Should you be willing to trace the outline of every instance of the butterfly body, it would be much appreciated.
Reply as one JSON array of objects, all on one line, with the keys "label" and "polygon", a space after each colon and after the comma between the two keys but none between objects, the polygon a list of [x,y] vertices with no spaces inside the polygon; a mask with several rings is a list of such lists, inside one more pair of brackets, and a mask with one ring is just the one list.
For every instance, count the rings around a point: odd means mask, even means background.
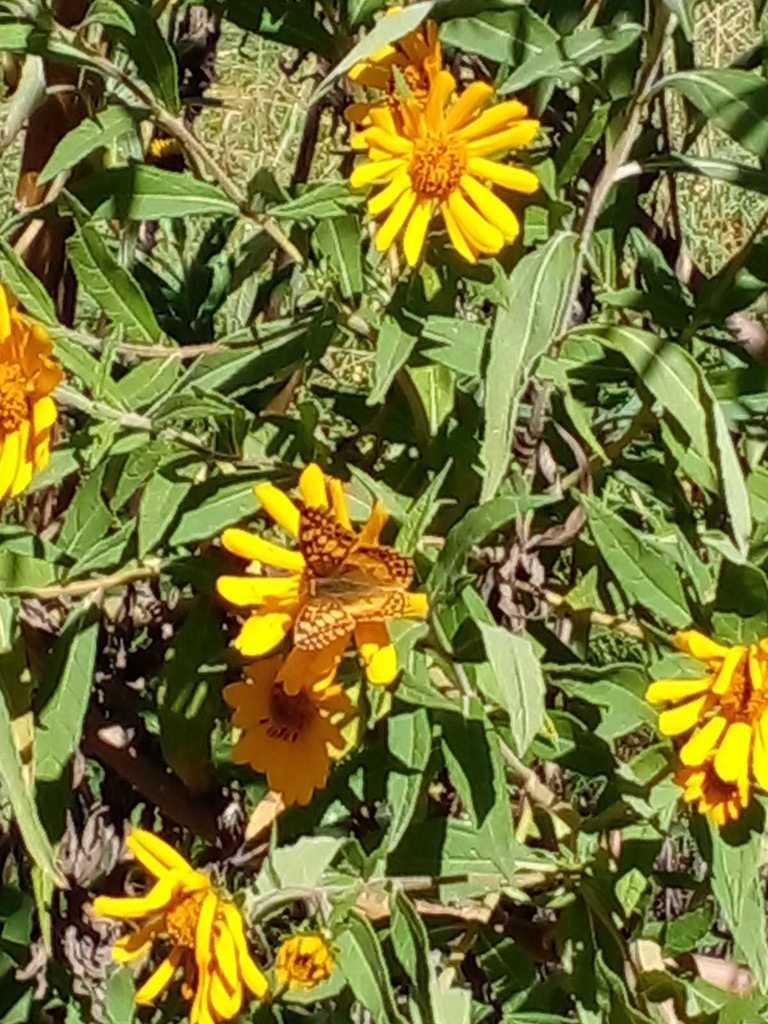
[{"label": "butterfly body", "polygon": [[305,602],[294,626],[294,642],[301,650],[318,651],[351,633],[358,622],[383,621],[403,614],[407,604],[406,592],[413,579],[413,561],[390,548],[382,545],[361,544],[357,535],[339,524],[327,510],[304,506],[301,511],[299,541],[306,565],[305,580]]}]

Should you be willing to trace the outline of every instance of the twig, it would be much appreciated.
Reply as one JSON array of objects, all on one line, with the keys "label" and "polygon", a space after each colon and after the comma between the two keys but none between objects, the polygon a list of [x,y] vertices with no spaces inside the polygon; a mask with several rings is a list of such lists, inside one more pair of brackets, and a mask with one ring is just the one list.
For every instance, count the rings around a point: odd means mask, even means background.
[{"label": "twig", "polygon": [[24,597],[42,600],[53,600],[69,597],[78,597],[127,585],[134,582],[158,578],[161,571],[161,561],[154,560],[142,566],[120,571],[109,575],[95,577],[66,584],[36,588],[32,587],[23,587],[14,589],[14,593]]},{"label": "twig", "polygon": [[[631,621],[620,616],[609,614],[594,610],[588,612],[590,624],[608,628],[636,639],[647,639],[648,633],[639,623]],[[566,614],[572,611],[568,604],[567,598],[550,590],[542,589],[521,580],[516,580],[515,585],[517,589],[541,598],[547,602],[555,611],[561,614]]]}]

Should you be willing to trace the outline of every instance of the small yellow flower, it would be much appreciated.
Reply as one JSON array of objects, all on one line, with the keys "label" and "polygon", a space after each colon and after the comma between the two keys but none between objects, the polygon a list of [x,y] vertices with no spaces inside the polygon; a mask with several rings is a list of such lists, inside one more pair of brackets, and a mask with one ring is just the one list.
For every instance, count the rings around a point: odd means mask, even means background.
[{"label": "small yellow flower", "polygon": [[122,963],[131,962],[148,953],[155,939],[166,938],[170,948],[166,957],[136,993],[135,1000],[138,1005],[151,1005],[168,987],[178,972],[181,977],[181,993],[190,1003],[189,1024],[216,1024],[233,1019],[239,1014],[244,998],[244,986],[262,1001],[269,994],[266,978],[251,958],[247,945],[243,920],[234,904],[221,898],[213,888],[207,875],[194,869],[170,846],[149,831],[135,830],[127,838],[126,845],[156,881],[146,895],[138,897],[96,897],[93,906],[94,915],[143,922],[138,928],[117,941],[113,948],[113,958]]},{"label": "small yellow flower", "polygon": [[278,985],[282,988],[293,989],[305,989],[312,988],[329,978],[334,970],[334,962],[330,947],[322,935],[315,933],[299,933],[283,941],[277,952],[275,968]]},{"label": "small yellow flower", "polygon": [[[658,726],[663,735],[680,738],[679,758],[683,767],[700,770],[686,777],[686,791],[714,792],[714,778],[723,784],[723,791],[734,786],[739,798],[730,799],[727,808],[740,810],[748,804],[752,782],[768,791],[768,639],[753,644],[728,647],[717,643],[695,630],[676,634],[675,643],[679,648],[706,665],[706,674],[698,678],[660,679],[651,684],[645,696],[651,703],[673,705],[660,713]],[[707,804],[722,805],[726,798],[709,800],[698,796]]]},{"label": "small yellow flower", "polygon": [[50,337],[42,325],[19,312],[12,297],[0,283],[0,501],[9,496],[15,497],[28,487],[34,472],[44,469],[49,460],[52,430],[57,419],[57,410],[51,394],[62,378],[62,371],[53,356]]},{"label": "small yellow flower", "polygon": [[306,806],[315,791],[326,786],[330,768],[329,748],[341,749],[346,745],[339,726],[330,720],[350,716],[353,707],[339,685],[332,685],[316,690],[301,689],[295,695],[288,694],[276,677],[282,658],[278,655],[252,663],[245,670],[246,680],[228,685],[223,692],[224,698],[234,710],[232,724],[243,731],[231,754],[235,763],[248,764],[255,770],[266,774],[270,788],[280,794],[286,806],[296,803]]},{"label": "small yellow flower", "polygon": [[[386,94],[383,104],[398,102],[399,75],[411,98],[420,103],[425,103],[431,84],[442,69],[442,52],[436,23],[428,19],[425,23],[396,42],[386,45],[365,60],[354,65],[348,73],[348,78],[354,83]],[[371,109],[382,106],[382,103],[361,103],[352,104],[345,112],[346,119],[352,124],[368,124]],[[387,16],[402,10],[399,5],[386,10]]]},{"label": "small yellow flower", "polygon": [[341,481],[325,477],[318,465],[311,464],[302,472],[299,482],[301,508],[273,484],[259,484],[255,490],[263,508],[288,534],[299,540],[299,550],[288,549],[241,529],[227,529],[222,536],[222,544],[230,553],[281,573],[270,575],[222,576],[216,581],[219,595],[235,607],[255,610],[248,616],[234,644],[245,658],[258,658],[273,652],[288,637],[294,644],[276,675],[288,694],[328,686],[334,679],[339,663],[353,636],[370,682],[387,685],[395,679],[399,667],[385,624],[390,618],[425,618],[428,608],[426,595],[409,592],[413,563],[378,541],[388,517],[377,502],[366,524],[357,533],[352,527]]},{"label": "small yellow flower", "polygon": [[743,792],[738,786],[723,782],[714,770],[711,759],[699,767],[682,767],[675,773],[674,781],[684,789],[683,798],[686,803],[695,804],[698,812],[707,816],[715,824],[721,828],[738,819],[749,803],[750,796],[749,787]]},{"label": "small yellow flower", "polygon": [[353,149],[367,152],[368,159],[355,168],[349,181],[354,189],[378,184],[385,186],[367,201],[371,217],[384,218],[376,234],[376,249],[385,251],[402,235],[404,254],[410,267],[418,263],[432,218],[439,209],[453,247],[469,263],[476,263],[481,254],[494,254],[515,240],[521,229],[516,214],[490,189],[489,184],[527,195],[538,190],[538,179],[532,171],[490,160],[510,150],[528,146],[538,133],[539,121],[529,118],[526,106],[514,99],[486,108],[495,94],[493,88],[485,82],[474,82],[454,101],[456,82],[448,71],[440,71],[434,78],[425,104],[404,100],[394,111],[389,106],[370,109],[371,124],[352,138]]},{"label": "small yellow flower", "polygon": [[172,157],[183,155],[183,151],[179,142],[174,138],[158,136],[152,139],[149,144],[147,151],[147,160],[151,163],[161,163]]}]

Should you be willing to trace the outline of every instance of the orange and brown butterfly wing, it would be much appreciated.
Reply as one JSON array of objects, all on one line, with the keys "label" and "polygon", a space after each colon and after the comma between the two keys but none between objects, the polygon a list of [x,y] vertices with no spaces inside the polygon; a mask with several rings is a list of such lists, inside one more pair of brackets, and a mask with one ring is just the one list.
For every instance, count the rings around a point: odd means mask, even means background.
[{"label": "orange and brown butterfly wing", "polygon": [[414,576],[414,565],[411,559],[389,547],[377,545],[361,545],[353,550],[348,557],[348,566],[357,569],[373,580],[384,585],[406,589],[411,586]]},{"label": "orange and brown butterfly wing", "polygon": [[294,625],[293,633],[295,646],[303,651],[319,652],[341,638],[349,635],[354,629],[355,619],[347,608],[342,602],[332,598],[317,597],[307,602],[301,610]]},{"label": "orange and brown butterfly wing", "polygon": [[321,577],[332,575],[343,565],[356,542],[356,537],[354,533],[340,525],[326,509],[303,506],[300,513],[300,522],[299,545],[308,569],[312,575]]},{"label": "orange and brown butterfly wing", "polygon": [[363,622],[381,622],[404,615],[407,603],[407,596],[404,591],[394,590],[359,597],[344,604],[344,608],[354,623]]}]

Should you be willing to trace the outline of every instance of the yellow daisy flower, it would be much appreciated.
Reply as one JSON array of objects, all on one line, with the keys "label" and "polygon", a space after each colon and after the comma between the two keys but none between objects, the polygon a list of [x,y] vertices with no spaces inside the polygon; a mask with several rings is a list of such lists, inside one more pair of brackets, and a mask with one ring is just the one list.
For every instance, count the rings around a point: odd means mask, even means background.
[{"label": "yellow daisy flower", "polygon": [[299,933],[283,941],[277,952],[275,968],[277,982],[282,989],[307,989],[312,988],[329,978],[334,970],[334,962],[331,950],[323,936],[317,933]]},{"label": "yellow daisy flower", "polygon": [[399,104],[397,117],[389,107],[370,109],[371,126],[353,136],[352,148],[367,152],[368,159],[355,167],[350,179],[351,187],[385,186],[368,200],[368,210],[373,218],[384,218],[376,234],[375,247],[384,252],[401,234],[406,259],[411,268],[418,263],[432,218],[439,208],[453,247],[470,263],[476,263],[481,254],[494,254],[515,240],[521,229],[516,214],[489,188],[490,183],[518,193],[533,194],[538,188],[538,178],[530,170],[501,163],[491,157],[529,145],[538,132],[539,122],[529,118],[526,106],[513,99],[486,109],[494,94],[493,88],[485,82],[473,82],[456,100],[451,99],[457,86],[451,73],[442,70],[435,77],[424,105],[409,100]]},{"label": "yellow daisy flower", "polygon": [[269,993],[265,976],[253,961],[248,950],[242,916],[234,905],[217,894],[206,874],[191,867],[180,854],[154,834],[136,829],[127,838],[126,845],[143,866],[157,880],[145,895],[138,897],[97,897],[92,905],[94,915],[143,922],[138,928],[117,941],[113,948],[113,958],[122,963],[131,962],[148,953],[155,939],[165,937],[171,947],[166,957],[135,994],[137,1005],[150,1005],[166,990],[178,972],[184,998],[191,1002],[189,1024],[216,1024],[233,1019],[241,1011],[245,987],[262,1001]]},{"label": "yellow daisy flower", "polygon": [[222,545],[231,553],[280,574],[224,576],[216,580],[219,595],[237,608],[252,609],[234,644],[245,658],[258,658],[271,653],[288,637],[294,645],[276,675],[289,695],[332,683],[339,663],[353,637],[371,683],[387,685],[395,679],[398,671],[397,658],[386,628],[386,621],[393,618],[424,618],[429,610],[426,594],[409,592],[413,563],[378,541],[388,517],[378,502],[359,533],[353,530],[341,481],[326,477],[315,463],[304,469],[299,480],[300,506],[277,487],[266,482],[254,488],[264,510],[290,535],[299,540],[299,550],[291,550],[241,529],[227,529],[222,536]]},{"label": "yellow daisy flower", "polygon": [[721,828],[738,819],[749,803],[750,796],[749,787],[743,790],[739,786],[723,782],[714,770],[711,758],[699,767],[682,767],[675,773],[674,781],[684,789],[683,798],[687,804],[695,804],[698,812],[707,816],[710,820]]},{"label": "yellow daisy flower", "polygon": [[52,430],[57,419],[57,410],[51,394],[62,378],[62,372],[52,353],[51,339],[43,326],[19,312],[11,295],[0,283],[0,499],[17,496],[29,485],[34,471],[42,470],[49,462]]},{"label": "yellow daisy flower", "polygon": [[[436,76],[442,69],[442,51],[438,36],[438,27],[434,21],[429,20],[399,40],[383,47],[367,59],[356,64],[349,71],[347,77],[355,84],[387,94],[383,104],[397,102],[399,75],[407,88],[411,98],[422,104],[426,102],[430,86]],[[382,106],[382,103],[353,103],[345,112],[345,117],[352,124],[368,124],[371,108]],[[387,15],[394,14],[403,9],[399,5],[386,10]]]},{"label": "yellow daisy flower", "polygon": [[768,791],[768,640],[762,640],[759,644],[724,646],[693,630],[676,634],[675,643],[679,648],[706,665],[706,674],[694,679],[660,679],[651,684],[645,696],[651,703],[673,705],[659,715],[659,728],[663,735],[681,738],[679,754],[681,764],[686,768],[707,768],[708,778],[712,771],[721,782],[737,788],[741,806],[748,804],[752,781]]},{"label": "yellow daisy flower", "polygon": [[315,690],[302,689],[290,695],[276,679],[282,658],[278,655],[249,664],[245,670],[246,679],[226,686],[223,691],[224,699],[234,710],[232,724],[243,731],[231,754],[237,764],[249,764],[254,770],[266,774],[270,789],[280,794],[285,805],[309,803],[315,790],[325,788],[331,764],[329,748],[343,749],[345,742],[339,727],[330,719],[350,715],[354,709],[338,684]]}]

